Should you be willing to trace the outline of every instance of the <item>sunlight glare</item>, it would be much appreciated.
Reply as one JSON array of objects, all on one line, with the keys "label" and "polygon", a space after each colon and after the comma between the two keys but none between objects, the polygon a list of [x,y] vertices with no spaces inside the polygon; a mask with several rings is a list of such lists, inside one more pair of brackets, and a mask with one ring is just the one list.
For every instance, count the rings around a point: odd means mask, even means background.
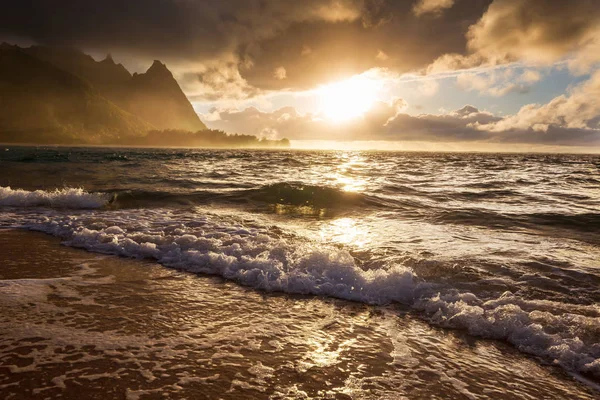
[{"label": "sunlight glare", "polygon": [[354,154],[344,153],[341,157],[343,161],[338,167],[336,172],[334,175],[337,185],[343,190],[349,192],[360,192],[365,191],[367,180],[363,178],[354,175],[353,171],[358,170],[366,166],[365,165],[364,157],[358,154]]},{"label": "sunlight glare", "polygon": [[376,101],[379,90],[379,84],[372,79],[364,76],[355,76],[355,77],[323,86],[319,89],[320,107],[326,118],[332,122],[337,123],[345,122],[360,117],[370,110]]},{"label": "sunlight glare", "polygon": [[370,233],[366,229],[362,228],[359,222],[355,219],[347,217],[343,217],[334,220],[329,223],[322,226],[320,232],[321,240],[328,242],[333,242],[345,245],[351,245],[360,248],[367,246],[372,240]]}]

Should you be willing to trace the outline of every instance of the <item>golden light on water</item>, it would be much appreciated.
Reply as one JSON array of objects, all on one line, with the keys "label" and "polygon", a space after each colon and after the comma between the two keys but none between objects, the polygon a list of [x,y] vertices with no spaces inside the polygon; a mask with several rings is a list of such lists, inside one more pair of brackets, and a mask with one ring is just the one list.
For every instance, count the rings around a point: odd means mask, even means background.
[{"label": "golden light on water", "polygon": [[333,242],[345,245],[350,245],[358,247],[363,247],[367,245],[371,242],[371,237],[368,231],[361,227],[357,220],[353,218],[344,217],[336,219],[327,224],[324,224],[321,228],[320,235],[322,240],[328,242]]},{"label": "golden light on water", "polygon": [[357,176],[357,171],[367,166],[365,160],[360,154],[343,153],[341,157],[342,161],[338,167],[336,172],[331,176],[335,181],[335,185],[345,191],[350,192],[362,192],[366,189],[367,179]]},{"label": "golden light on water", "polygon": [[344,176],[338,176],[337,181],[341,186],[342,190],[349,192],[362,192],[365,188],[365,180],[352,177]]},{"label": "golden light on water", "polygon": [[356,339],[348,339],[340,343],[335,343],[333,337],[314,337],[309,340],[307,344],[313,349],[308,355],[308,360],[303,362],[304,368],[308,369],[315,366],[320,367],[326,367],[338,364],[340,356],[345,352],[351,349],[356,342]]}]

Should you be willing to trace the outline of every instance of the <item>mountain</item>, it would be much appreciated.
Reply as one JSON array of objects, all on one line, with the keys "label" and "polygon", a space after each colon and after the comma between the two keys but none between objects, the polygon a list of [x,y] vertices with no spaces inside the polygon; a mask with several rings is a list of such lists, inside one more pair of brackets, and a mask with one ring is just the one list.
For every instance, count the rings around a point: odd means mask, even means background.
[{"label": "mountain", "polygon": [[141,117],[150,122],[159,129],[176,129],[194,131],[206,129],[205,125],[199,119],[192,106],[167,67],[156,59],[145,74],[134,74],[129,85],[128,96],[124,96],[124,101],[118,103],[125,109]]},{"label": "mountain", "polygon": [[72,74],[29,55],[17,48],[10,46],[0,46],[0,142],[63,143],[105,143],[121,138],[141,135],[152,129],[153,125],[117,106],[99,94],[91,84]]},{"label": "mountain", "polygon": [[78,50],[37,46],[26,48],[2,44],[0,48],[0,142],[116,144],[123,142],[139,141],[143,145],[143,139],[151,129],[173,129],[195,131],[206,129],[171,73],[164,64],[157,61],[143,74],[131,74],[120,64],[116,64],[110,56],[99,62]]},{"label": "mountain", "polygon": [[100,62],[95,61],[92,57],[77,50],[66,48],[55,48],[40,46],[33,46],[23,50],[31,55],[83,79],[91,83],[103,96],[123,109],[140,117],[159,129],[178,129],[194,131],[206,129],[171,73],[164,64],[157,60],[152,65],[145,74],[130,74],[122,64],[116,64],[110,55]]}]

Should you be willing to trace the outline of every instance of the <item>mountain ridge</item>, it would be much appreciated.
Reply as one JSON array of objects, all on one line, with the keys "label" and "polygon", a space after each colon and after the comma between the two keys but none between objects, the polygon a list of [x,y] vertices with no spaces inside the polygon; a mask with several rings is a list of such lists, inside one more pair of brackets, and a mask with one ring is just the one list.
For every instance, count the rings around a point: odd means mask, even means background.
[{"label": "mountain ridge", "polygon": [[164,63],[156,59],[145,73],[136,73],[132,74],[121,64],[116,64],[109,53],[103,61],[96,61],[90,56],[76,49],[47,47],[43,46],[32,46],[22,50],[88,81],[97,88],[103,96],[125,110],[140,117],[159,129],[183,129],[193,131],[206,129],[173,76]]},{"label": "mountain ridge", "polygon": [[90,83],[22,51],[17,47],[10,48],[2,47],[0,51],[0,141],[17,142],[44,142],[99,143],[124,136],[137,136],[155,128],[151,125],[140,118],[123,110],[99,94]]},{"label": "mountain ridge", "polygon": [[174,129],[178,130],[199,131],[207,129],[198,116],[166,65],[156,60],[144,74],[132,74],[121,64],[115,63],[111,55],[100,61],[76,49],[35,46],[24,48],[3,43],[0,47],[0,142],[57,142],[98,144],[120,142],[124,138],[131,141],[143,138],[149,131]]}]

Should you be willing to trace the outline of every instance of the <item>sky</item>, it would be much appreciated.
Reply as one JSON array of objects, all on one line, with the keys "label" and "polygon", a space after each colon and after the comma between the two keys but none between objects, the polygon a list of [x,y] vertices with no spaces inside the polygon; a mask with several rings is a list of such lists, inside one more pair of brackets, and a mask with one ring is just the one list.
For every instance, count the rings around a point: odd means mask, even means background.
[{"label": "sky", "polygon": [[318,147],[319,142],[330,143],[356,141],[375,147],[523,150],[563,148],[600,151],[600,0],[295,0],[109,0],[82,2],[78,0],[18,0],[4,5],[0,18],[0,40],[22,45],[37,44],[77,47],[101,59],[107,52],[133,72],[144,72],[156,58],[166,63],[204,122],[211,128],[271,138],[286,138]]}]

